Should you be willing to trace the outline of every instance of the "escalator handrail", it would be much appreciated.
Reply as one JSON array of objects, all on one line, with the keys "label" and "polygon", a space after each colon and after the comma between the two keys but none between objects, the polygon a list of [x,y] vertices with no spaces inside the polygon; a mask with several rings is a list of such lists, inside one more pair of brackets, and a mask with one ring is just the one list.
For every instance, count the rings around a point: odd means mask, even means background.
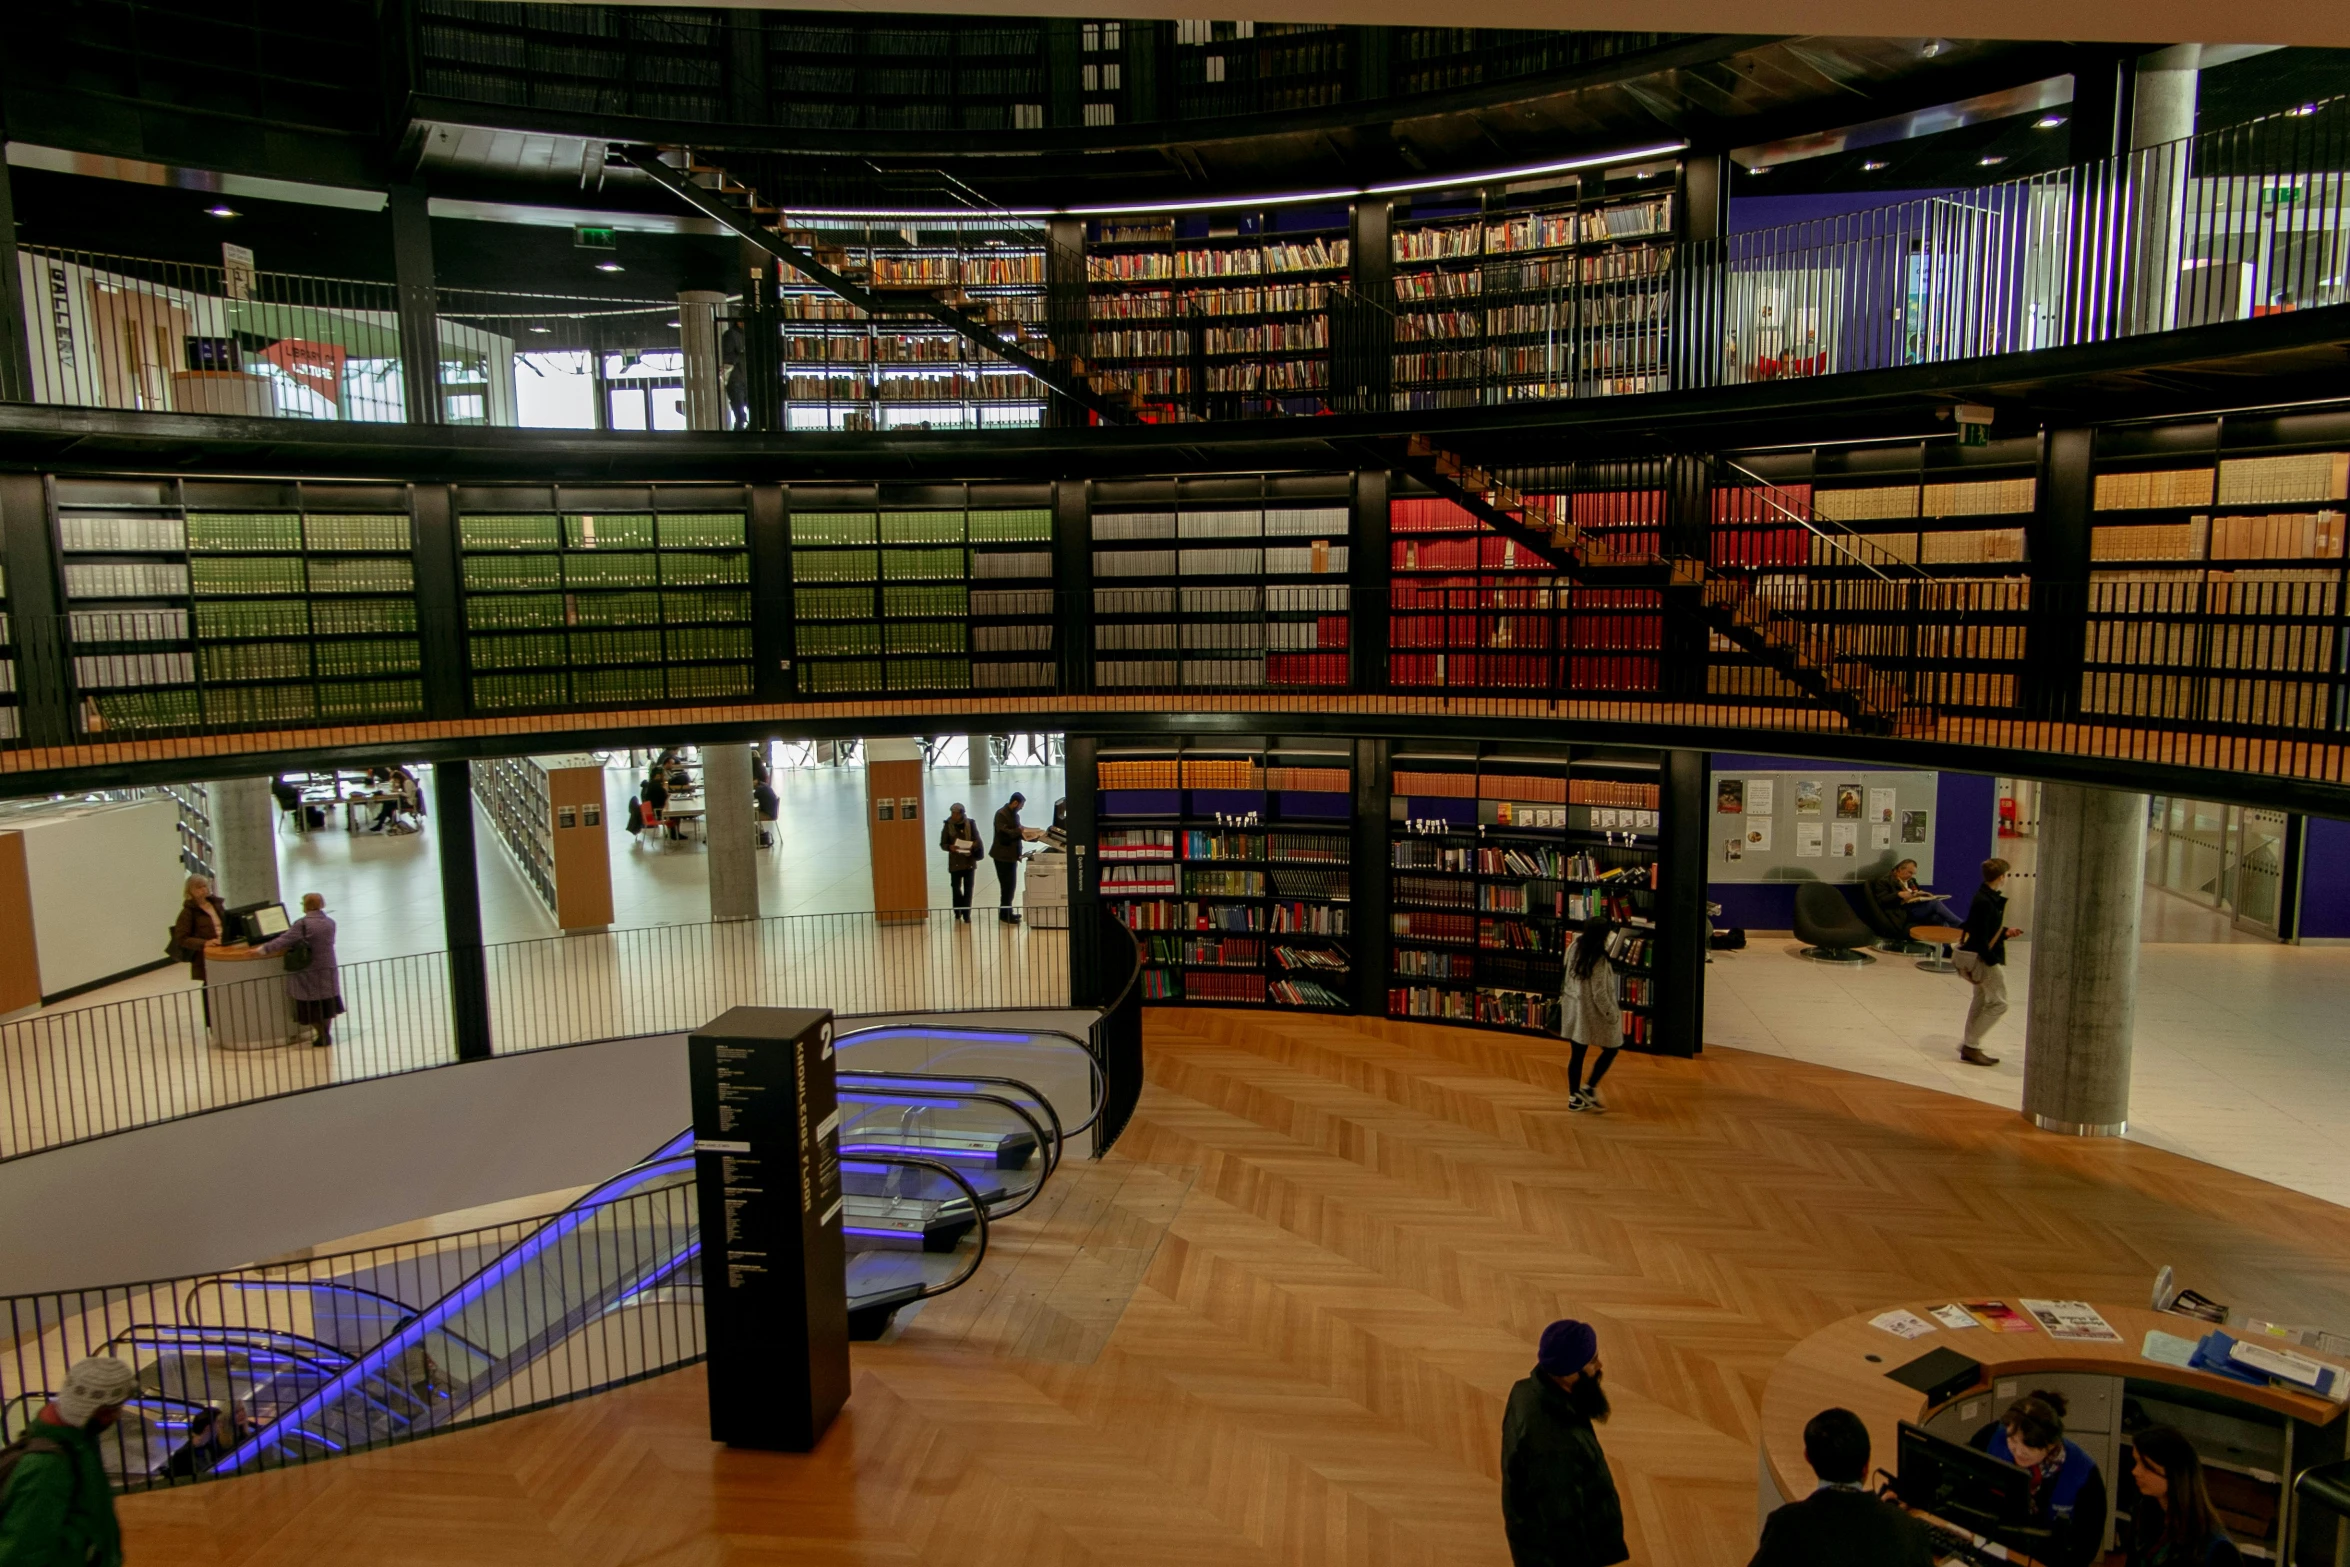
[{"label": "escalator handrail", "polygon": [[944,1176],[963,1191],[970,1204],[977,1228],[978,1242],[970,1263],[960,1274],[935,1286],[925,1284],[919,1292],[906,1298],[910,1300],[927,1299],[959,1287],[975,1275],[988,1250],[990,1223],[986,1209],[975,1188],[961,1174],[942,1162],[915,1156],[887,1154],[881,1155],[860,1153],[854,1157],[860,1162],[891,1164],[922,1169]]},{"label": "escalator handrail", "polygon": [[[308,1292],[325,1292],[382,1301],[400,1308],[402,1315],[385,1330],[387,1334],[405,1326],[422,1308],[384,1293],[328,1279],[281,1279],[216,1277],[199,1281],[190,1288],[182,1303],[183,1313],[194,1320],[194,1303],[199,1293],[209,1288],[225,1290],[231,1287],[263,1291]],[[495,1359],[489,1352],[460,1334],[443,1328],[441,1335],[484,1359]],[[214,1325],[191,1320],[189,1325],[206,1326]],[[251,1326],[225,1323],[219,1326]]]},{"label": "escalator handrail", "polygon": [[[1081,1122],[1065,1129],[1071,1135],[1092,1128],[1102,1112],[1106,1100],[1107,1080],[1093,1051],[1083,1040],[1058,1029],[1027,1029],[1016,1032],[891,1024],[852,1030],[835,1035],[835,1055],[862,1037],[902,1034],[912,1036],[983,1039],[994,1042],[1012,1043],[1041,1038],[1062,1040],[1074,1048],[1089,1065],[1089,1112]],[[864,1071],[860,1069],[842,1067],[842,1071]],[[931,1073],[940,1077],[957,1074]]]},{"label": "escalator handrail", "polygon": [[[100,1348],[100,1353],[133,1344],[152,1344],[160,1348],[211,1348],[267,1351],[331,1376],[347,1368],[357,1357],[352,1353],[306,1335],[271,1329],[252,1329],[218,1325],[134,1324],[114,1334]],[[324,1358],[301,1351],[295,1345],[323,1353]],[[284,1344],[261,1342],[267,1339],[283,1339]],[[182,1341],[178,1335],[192,1335]]]},{"label": "escalator handrail", "polygon": [[1051,1123],[1052,1134],[1051,1164],[1047,1174],[1057,1171],[1062,1158],[1066,1135],[1057,1111],[1048,1097],[1032,1086],[1014,1078],[974,1074],[938,1074],[853,1070],[843,1070],[836,1074],[836,1087],[849,1079],[879,1079],[886,1085],[901,1083],[933,1086],[940,1092],[956,1091],[956,1084],[973,1084],[1014,1089],[1031,1101]]},{"label": "escalator handrail", "polygon": [[[1017,1201],[1011,1201],[997,1210],[997,1217],[1008,1217],[1021,1211],[1041,1193],[1057,1162],[1047,1150],[1044,1127],[1015,1102],[991,1095],[972,1093],[957,1093],[950,1095],[935,1091],[926,1097],[946,1097],[995,1105],[1010,1111],[1030,1129],[1046,1162],[1037,1179]],[[888,1089],[858,1089],[854,1091],[885,1100],[919,1105],[925,1102],[926,1096],[917,1092]],[[840,1151],[841,1158],[851,1157],[845,1145]],[[872,1156],[860,1149],[854,1156],[861,1158]]]}]

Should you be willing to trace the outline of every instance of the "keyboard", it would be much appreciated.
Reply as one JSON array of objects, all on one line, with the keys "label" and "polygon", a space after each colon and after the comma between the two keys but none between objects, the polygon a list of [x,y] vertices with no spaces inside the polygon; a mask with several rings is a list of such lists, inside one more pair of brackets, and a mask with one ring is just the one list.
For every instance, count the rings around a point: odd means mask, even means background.
[{"label": "keyboard", "polygon": [[2001,1564],[2008,1560],[2006,1553],[1976,1543],[1973,1536],[1960,1533],[1930,1522],[1927,1527],[1932,1550],[1938,1561],[1951,1560],[1983,1564]]}]

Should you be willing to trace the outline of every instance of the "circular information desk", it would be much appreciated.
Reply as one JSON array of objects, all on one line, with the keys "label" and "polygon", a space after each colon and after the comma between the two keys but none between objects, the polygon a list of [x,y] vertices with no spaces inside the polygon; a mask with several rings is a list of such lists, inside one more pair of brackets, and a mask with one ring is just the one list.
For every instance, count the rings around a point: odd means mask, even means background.
[{"label": "circular information desk", "polygon": [[[2150,1331],[2197,1341],[2215,1325],[2148,1309],[2095,1304],[2095,1309],[2121,1338],[2118,1343],[2057,1340],[2037,1324],[2030,1333],[1942,1327],[1909,1339],[1871,1324],[1881,1311],[1846,1318],[1813,1334],[1788,1352],[1764,1388],[1760,1420],[1758,1522],[1781,1503],[1809,1496],[1817,1482],[1804,1457],[1802,1430],[1812,1416],[1833,1406],[1852,1410],[1864,1420],[1871,1436],[1871,1471],[1896,1468],[1899,1424],[1909,1422],[1964,1443],[2019,1397],[2044,1387],[2067,1396],[2066,1434],[2098,1461],[2110,1498],[2118,1500],[2124,1401],[2134,1401],[2150,1420],[2184,1428],[2209,1462],[2243,1475],[2246,1486],[2275,1490],[2282,1544],[2290,1545],[2289,1488],[2299,1469],[2343,1455],[2343,1407],[2330,1400],[2147,1359],[2142,1353]],[[1972,1387],[1936,1403],[1889,1373],[1945,1348],[1982,1364]],[[1949,1298],[1890,1306],[1934,1324],[1933,1311],[1958,1302]],[[2278,1347],[2333,1365],[2333,1357],[2281,1342]],[[2036,1322],[2017,1297],[2000,1302],[2025,1322]],[[2330,1531],[2334,1520],[2321,1513],[2299,1526]]]},{"label": "circular information desk", "polygon": [[298,1025],[286,986],[282,954],[265,954],[248,945],[211,943],[205,948],[207,1005],[211,1044],[222,1049],[251,1050],[277,1048],[293,1044]]}]

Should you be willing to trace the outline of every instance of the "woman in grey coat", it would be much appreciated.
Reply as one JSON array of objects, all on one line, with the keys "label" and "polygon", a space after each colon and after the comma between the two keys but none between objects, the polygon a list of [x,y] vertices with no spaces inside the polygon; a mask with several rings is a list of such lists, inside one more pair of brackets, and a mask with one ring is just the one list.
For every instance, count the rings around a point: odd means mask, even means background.
[{"label": "woman in grey coat", "polygon": [[[1617,976],[1607,950],[1615,925],[1603,914],[1590,919],[1566,954],[1560,1009],[1560,1030],[1570,1043],[1570,1109],[1599,1112],[1605,1109],[1597,1087],[1621,1049],[1622,1025]],[[1587,1083],[1582,1077],[1587,1051],[1595,1047],[1602,1051]]]},{"label": "woman in grey coat", "polygon": [[286,987],[299,1025],[314,1047],[330,1046],[333,1019],[344,1012],[335,949],[336,923],[324,913],[323,896],[312,892],[302,897],[302,915],[283,932],[265,942],[259,950],[265,954],[279,954],[298,944],[307,944],[311,956],[307,966],[286,974]]}]

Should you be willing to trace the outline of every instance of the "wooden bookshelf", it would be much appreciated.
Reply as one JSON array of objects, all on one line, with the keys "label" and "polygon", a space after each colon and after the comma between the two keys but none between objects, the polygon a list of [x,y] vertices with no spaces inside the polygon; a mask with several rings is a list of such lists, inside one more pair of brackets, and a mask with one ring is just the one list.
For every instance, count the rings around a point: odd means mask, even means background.
[{"label": "wooden bookshelf", "polygon": [[515,866],[562,931],[589,930],[610,926],[613,916],[605,768],[597,757],[575,755],[497,759],[486,762],[476,774],[475,796]]}]

